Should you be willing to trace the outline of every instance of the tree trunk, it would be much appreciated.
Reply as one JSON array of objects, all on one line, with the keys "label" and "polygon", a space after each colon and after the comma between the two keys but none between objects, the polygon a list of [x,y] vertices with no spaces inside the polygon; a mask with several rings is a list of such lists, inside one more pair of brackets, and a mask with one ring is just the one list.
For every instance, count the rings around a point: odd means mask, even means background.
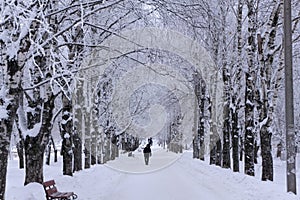
[{"label": "tree trunk", "polygon": [[216,146],[213,146],[210,150],[210,165],[212,165],[216,164]]},{"label": "tree trunk", "polygon": [[[24,157],[24,140],[20,125],[19,118],[20,117],[17,113],[17,116],[15,120],[16,123],[19,136],[19,141],[18,141],[16,146],[19,160],[19,167],[20,169],[24,169],[24,162],[25,164]],[[23,109],[23,91],[20,95],[19,103],[19,109]]]},{"label": "tree trunk", "polygon": [[[73,156],[73,172],[82,170],[82,153],[83,147],[82,143],[83,129],[83,109],[89,106],[84,104],[86,97],[83,97],[84,93],[83,89],[84,85],[82,80],[76,80],[76,87],[75,95],[75,114],[74,119],[72,123],[74,123],[74,130],[72,130],[72,144],[74,147],[72,152]],[[83,57],[81,53],[85,50],[83,45],[68,45],[69,51],[69,65],[77,68],[81,65]],[[84,32],[81,26],[72,26],[72,33],[71,42],[79,44],[83,42]],[[72,94],[70,94],[71,99]],[[71,162],[70,160],[66,162]],[[84,94],[87,95],[89,94]]]},{"label": "tree trunk", "polygon": [[254,176],[255,172],[254,165],[254,134],[255,130],[254,123],[254,100],[255,82],[256,66],[254,60],[255,60],[256,44],[255,46],[256,28],[256,21],[255,4],[253,0],[247,1],[248,13],[247,15],[248,19],[248,29],[249,35],[247,39],[248,46],[247,50],[247,54],[248,69],[245,74],[246,78],[245,104],[245,138],[244,142],[245,156],[245,172],[247,175]]},{"label": "tree trunk", "polygon": [[[104,141],[103,137],[104,133],[101,131],[100,130],[97,146],[97,150],[98,148],[97,155],[97,164],[103,164],[103,139]],[[123,145],[122,146],[123,148]]]},{"label": "tree trunk", "polygon": [[259,145],[257,145],[257,140],[255,140],[254,145],[254,163],[257,164],[258,164],[258,155]]},{"label": "tree trunk", "polygon": [[19,159],[19,167],[20,169],[24,169],[24,139],[22,138],[21,137],[17,144],[17,151]]},{"label": "tree trunk", "polygon": [[236,108],[233,112],[232,110],[232,151],[233,167],[233,171],[235,172],[239,172],[239,141],[238,124],[238,114]]},{"label": "tree trunk", "polygon": [[91,115],[92,115],[91,122],[91,155],[91,165],[93,165],[97,164],[97,146],[98,122],[98,111],[96,107],[95,106],[92,108]]},{"label": "tree trunk", "polygon": [[225,106],[224,104],[224,118],[223,135],[223,145],[222,158],[223,156],[222,163],[222,167],[225,168],[230,168],[231,164],[230,155],[230,129],[229,108],[228,101]]},{"label": "tree trunk", "polygon": [[70,138],[64,138],[62,142],[62,151],[61,153],[63,157],[63,175],[66,175],[73,176],[73,164],[72,147],[72,143]]},{"label": "tree trunk", "polygon": [[230,130],[231,126],[230,115],[230,106],[229,108],[231,98],[230,95],[230,73],[228,64],[227,59],[227,48],[225,48],[227,44],[226,25],[227,22],[226,17],[228,13],[228,8],[226,8],[226,4],[225,3],[221,1],[220,7],[221,15],[221,32],[222,38],[221,42],[222,46],[221,56],[222,70],[222,76],[224,85],[223,88],[224,93],[223,96],[224,103],[223,114],[223,136],[222,161],[222,167],[225,168],[231,168],[230,151]]},{"label": "tree trunk", "polygon": [[[242,84],[241,82],[242,78],[242,58],[243,40],[242,36],[243,14],[243,2],[242,0],[238,0],[237,12],[237,38],[236,42],[237,54],[237,62],[235,67],[237,71],[236,74],[236,80],[235,78],[234,83],[232,86],[233,95],[232,96],[232,104],[231,108],[232,122],[232,151],[233,167],[233,171],[238,173],[239,169],[239,151],[240,153],[240,160],[242,160],[242,148],[239,148],[239,141],[241,136],[239,134],[239,120],[238,116],[239,114],[239,110],[241,107],[241,100]],[[241,145],[242,147],[242,143],[241,141]]]},{"label": "tree trunk", "polygon": [[[43,167],[44,153],[46,146],[49,142],[51,131],[52,125],[52,121],[54,105],[55,96],[51,93],[47,93],[47,97],[45,100],[42,112],[42,121],[40,122],[41,126],[37,135],[33,137],[27,135],[25,139],[25,160],[26,164],[25,171],[25,179],[24,186],[32,182],[36,182],[41,183],[43,182]],[[38,126],[38,123],[34,124],[30,124],[29,128],[34,128],[30,126]],[[35,117],[41,114],[40,112],[33,115],[29,115]]]},{"label": "tree trunk", "polygon": [[7,170],[8,158],[10,143],[10,139],[12,131],[12,127],[13,125],[11,117],[13,118],[13,115],[10,115],[8,119],[1,119],[0,124],[0,158],[1,162],[0,163],[0,176],[5,178],[0,178],[0,199],[5,199],[6,178]]},{"label": "tree trunk", "polygon": [[119,144],[117,144],[116,146],[115,144],[116,152],[116,157],[119,157]]},{"label": "tree trunk", "polygon": [[46,154],[47,152],[46,160],[46,164],[49,165],[50,165],[51,155],[51,145],[53,145],[54,155],[54,162],[57,162],[57,150],[55,146],[55,143],[52,136],[50,134],[50,138],[49,141],[47,145],[47,147]]},{"label": "tree trunk", "polygon": [[91,142],[89,138],[85,138],[84,150],[85,158],[85,163],[84,168],[87,169],[91,167]]},{"label": "tree trunk", "polygon": [[199,117],[199,129],[200,143],[200,147],[199,158],[204,161],[205,149],[204,137],[205,133],[205,125],[204,127],[205,121],[205,113],[204,115],[205,109],[205,96],[206,86],[204,81],[202,79],[201,82],[201,101],[199,107],[200,112]]},{"label": "tree trunk", "polygon": [[243,156],[244,158],[243,154],[244,156],[244,150],[245,152],[244,147],[244,140],[242,136],[239,137],[240,143],[240,152],[239,156],[240,154],[240,159],[238,160],[243,161]]},{"label": "tree trunk", "polygon": [[50,165],[51,151],[51,144],[50,142],[47,146],[46,153],[47,153],[46,158],[46,165]]},{"label": "tree trunk", "polygon": [[73,149],[74,157],[74,171],[78,171],[82,170],[82,140],[80,136],[81,134],[77,132],[82,130],[79,129],[79,131],[77,128],[74,132],[73,142],[74,144],[74,151]]},{"label": "tree trunk", "polygon": [[75,83],[77,83],[76,88],[75,107],[74,133],[73,141],[74,145],[74,171],[78,171],[82,170],[82,146],[83,126],[83,98],[84,100],[82,93],[83,95],[83,82],[79,80]]},{"label": "tree trunk", "polygon": [[[24,186],[32,182],[36,182],[41,183],[43,182],[43,156],[44,150],[41,145],[41,138],[38,132],[41,128],[40,122],[42,109],[42,100],[40,96],[40,88],[34,88],[32,92],[32,97],[26,93],[24,93],[26,96],[29,108],[26,114],[27,118],[27,129],[32,132],[35,131],[35,132],[25,137],[24,145],[25,149],[25,177]],[[31,71],[31,77],[33,81],[33,85],[40,83],[41,79],[39,72],[37,68]],[[40,64],[43,60],[41,56],[36,56],[35,61]]]},{"label": "tree trunk", "polygon": [[205,147],[204,140],[204,124],[205,120],[204,116],[205,96],[205,94],[206,86],[204,81],[198,72],[196,71],[194,74],[194,80],[195,90],[196,100],[195,104],[197,104],[197,107],[195,107],[195,121],[196,123],[198,119],[198,126],[195,124],[197,127],[197,136],[194,136],[194,147],[195,153],[194,158],[197,158],[201,160],[204,160]]},{"label": "tree trunk", "polygon": [[25,141],[25,159],[26,163],[25,174],[25,180],[24,185],[26,185],[33,182],[42,183],[43,181],[43,165],[44,149],[42,145],[41,147],[41,138],[39,135],[35,137],[26,136]]},{"label": "tree trunk", "polygon": [[104,163],[105,163],[111,159],[111,142],[110,133],[106,133],[104,147]]},{"label": "tree trunk", "polygon": [[[5,196],[6,180],[8,156],[9,153],[8,152],[5,148],[1,148],[0,151],[0,160],[1,158],[0,169],[1,169],[0,174],[1,177],[5,177],[0,179],[0,199],[5,199]],[[4,131],[2,132],[3,128],[1,126],[1,133],[0,137],[1,143],[1,147],[10,146],[2,141],[4,139],[3,135]]]},{"label": "tree trunk", "polygon": [[[7,103],[6,109],[8,117],[4,118],[1,118],[5,116],[0,116],[0,161],[1,159],[0,166],[0,199],[5,199],[6,177],[7,173],[8,153],[9,155],[10,140],[12,132],[12,128],[16,117],[16,113],[19,105],[20,88],[21,80],[21,69],[18,65],[18,60],[12,59],[7,61],[7,82],[6,89],[9,89],[7,94],[6,99],[0,99],[0,105],[6,103]],[[5,102],[7,98],[10,102]]]},{"label": "tree trunk", "polygon": [[[200,80],[199,74],[196,71],[194,74],[194,92],[196,97],[195,98],[194,117],[194,126],[196,130],[195,131],[193,135],[193,158],[199,159],[200,157],[200,132],[199,128],[200,124],[199,125],[200,118],[198,118],[198,114],[199,112],[198,108],[200,101]],[[172,124],[171,123],[169,129],[170,135],[172,132]]]},{"label": "tree trunk", "polygon": [[54,162],[56,163],[58,160],[57,153],[57,149],[55,149],[54,152]]},{"label": "tree trunk", "polygon": [[219,139],[217,131],[217,126],[215,120],[216,116],[214,115],[216,114],[211,111],[216,109],[212,109],[212,100],[209,99],[210,106],[208,107],[211,118],[210,123],[210,157],[210,164],[217,164],[217,142]]},{"label": "tree trunk", "polygon": [[245,167],[245,172],[247,175],[254,176],[254,128],[253,117],[254,107],[252,103],[253,103],[253,85],[252,81],[253,81],[252,76],[247,73],[246,74],[246,84],[247,82],[246,89],[246,95],[245,100],[246,104],[245,113],[246,120],[245,121],[245,128],[246,130],[244,142],[245,160],[244,159]]},{"label": "tree trunk", "polygon": [[222,146],[220,136],[217,140],[216,147],[216,165],[218,166],[222,166]]},{"label": "tree trunk", "polygon": [[85,125],[85,134],[84,149],[85,159],[84,168],[86,169],[91,167],[91,147],[90,130],[90,113],[87,111],[85,111],[85,117],[84,115]]},{"label": "tree trunk", "polygon": [[92,132],[91,147],[91,165],[95,165],[97,162],[97,143],[96,132],[94,131]]},{"label": "tree trunk", "polygon": [[112,154],[111,159],[114,160],[118,155],[118,136],[116,136],[114,132],[112,133],[113,135],[111,139],[111,143],[112,147],[111,145],[112,150]]},{"label": "tree trunk", "polygon": [[111,144],[111,153],[110,160],[115,160],[116,156],[116,149],[114,144],[112,142]]},{"label": "tree trunk", "polygon": [[[270,128],[272,124],[273,119],[273,115],[275,104],[277,100],[278,86],[279,83],[277,78],[275,83],[271,84],[272,78],[272,71],[275,54],[276,51],[274,51],[276,44],[275,44],[277,33],[278,28],[278,24],[282,11],[282,1],[277,1],[273,8],[268,21],[264,38],[264,41],[259,33],[257,36],[259,49],[260,73],[261,78],[260,79],[261,87],[259,95],[259,121],[261,125],[260,135],[261,143],[262,169],[262,181],[268,180],[273,181],[273,160],[271,150],[271,142],[272,132],[270,132]],[[268,55],[264,55],[264,51],[266,51]],[[269,91],[274,91],[271,95]],[[268,45],[263,45],[264,42]],[[269,52],[273,52],[272,54]]]},{"label": "tree trunk", "polygon": [[199,153],[199,147],[198,143],[199,143],[198,135],[196,135],[195,137],[194,135],[193,144],[193,158],[199,159],[200,158]]},{"label": "tree trunk", "polygon": [[282,150],[282,143],[280,142],[277,146],[277,151],[276,156],[277,158],[281,158]]},{"label": "tree trunk", "polygon": [[69,98],[64,95],[63,94],[62,99],[63,108],[62,113],[63,113],[62,118],[61,127],[62,145],[62,153],[61,151],[63,158],[63,174],[66,175],[72,176],[73,174],[73,125],[72,108],[72,104]]},{"label": "tree trunk", "polygon": [[[90,107],[91,107],[90,103],[92,102],[88,101],[84,101],[84,122],[85,126],[84,131],[84,149],[85,159],[84,168],[86,169],[91,167],[91,123],[92,119],[91,115],[91,111]],[[88,82],[84,82],[83,84],[84,90],[83,88],[84,92],[83,94],[87,96],[90,96],[92,92],[91,91],[90,83]]]},{"label": "tree trunk", "polygon": [[268,180],[273,181],[273,160],[271,152],[271,135],[273,134],[269,133],[269,132],[266,126],[264,126],[266,125],[262,126],[260,133],[261,145],[262,167],[262,179],[263,181],[267,181]]}]

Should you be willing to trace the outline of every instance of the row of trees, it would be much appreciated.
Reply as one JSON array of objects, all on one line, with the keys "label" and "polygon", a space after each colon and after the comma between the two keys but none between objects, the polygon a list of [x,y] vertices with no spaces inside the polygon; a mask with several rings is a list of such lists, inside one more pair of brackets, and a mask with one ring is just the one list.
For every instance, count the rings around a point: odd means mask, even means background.
[{"label": "row of trees", "polygon": [[[272,151],[272,135],[279,135],[277,142],[283,143],[283,128],[279,126],[281,116],[280,109],[281,105],[277,98],[282,95],[283,56],[282,33],[282,19],[283,1],[236,0],[208,1],[199,2],[195,0],[183,1],[142,1],[117,0],[107,1],[92,1],[86,0],[61,2],[56,0],[46,1],[27,1],[5,0],[0,7],[0,77],[1,90],[0,97],[0,157],[0,176],[6,177],[10,140],[14,123],[18,127],[21,151],[24,146],[25,154],[25,184],[43,181],[43,170],[44,152],[51,138],[51,131],[56,120],[60,122],[60,131],[62,139],[62,153],[64,161],[63,174],[72,175],[73,171],[82,169],[82,149],[85,149],[86,162],[84,166],[88,168],[92,164],[111,158],[97,158],[92,149],[97,149],[98,140],[108,141],[108,144],[98,148],[108,152],[111,143],[116,139],[110,131],[115,131],[113,119],[108,121],[103,119],[110,119],[111,110],[108,109],[110,92],[107,78],[103,77],[94,92],[100,92],[95,101],[99,101],[96,107],[93,102],[83,102],[80,106],[87,110],[82,113],[72,102],[73,95],[80,99],[81,94],[74,95],[81,81],[75,79],[76,74],[84,69],[80,67],[84,58],[91,53],[94,48],[107,48],[100,45],[111,36],[118,36],[122,30],[152,26],[162,28],[173,29],[191,37],[200,43],[210,52],[218,70],[222,72],[224,84],[223,92],[224,112],[222,118],[225,123],[213,124],[209,120],[211,114],[211,97],[202,78],[196,75],[193,82],[198,103],[198,133],[194,140],[194,156],[203,160],[205,152],[205,134],[209,131],[215,136],[210,138],[210,163],[230,169],[232,156],[234,171],[239,171],[239,155],[245,153],[245,174],[254,175],[254,166],[257,149],[256,144],[260,146],[263,166],[262,180],[273,180]],[[295,47],[299,45],[299,1],[293,1],[293,31]],[[95,129],[86,126],[83,135],[78,119],[87,124],[103,123],[106,140],[93,137]],[[5,199],[5,191],[6,179],[0,179],[0,199]],[[131,142],[122,146],[137,146],[136,138],[124,136],[123,138]],[[95,113],[101,121],[88,121],[95,119]],[[72,119],[75,112],[76,120]]]},{"label": "row of trees", "polygon": [[[85,151],[86,157],[85,168],[96,161],[93,151],[88,151],[95,143],[88,133],[95,131],[86,126],[86,135],[81,135],[80,129],[76,130],[77,121],[73,119],[72,112],[77,109],[72,107],[72,97],[75,86],[81,80],[74,80],[75,76],[80,70],[83,58],[90,54],[93,48],[102,47],[101,43],[110,36],[117,35],[122,29],[150,25],[154,25],[151,21],[152,15],[157,9],[152,7],[145,9],[145,3],[141,1],[135,2],[120,0],[106,2],[102,1],[67,1],[63,2],[55,0],[47,1],[23,1],[7,0],[1,3],[0,11],[0,19],[1,30],[0,35],[1,95],[0,105],[1,109],[0,128],[1,132],[0,137],[1,148],[0,153],[1,162],[0,167],[1,176],[6,177],[9,148],[14,124],[18,127],[19,138],[18,151],[22,161],[22,150],[25,149],[25,185],[32,182],[43,182],[43,174],[44,152],[52,139],[51,132],[55,122],[59,121],[60,132],[62,140],[62,153],[64,162],[63,173],[67,175],[72,175],[73,171],[82,169],[81,156],[82,140],[85,136]],[[127,140],[123,142],[124,149],[131,150],[137,147],[138,141],[134,138],[125,135],[120,141]],[[0,179],[0,199],[5,199],[5,191],[6,179]],[[110,127],[104,132],[108,133],[108,147],[114,138],[110,133],[113,129],[110,123],[105,127]],[[90,105],[85,113],[93,113],[92,105]],[[94,124],[90,121],[90,116],[83,118],[89,124]],[[112,158],[98,158],[99,162],[107,160]],[[112,149],[108,148],[105,155],[114,156],[108,152]],[[101,91],[100,97],[106,93]],[[73,166],[73,156],[75,157]]]},{"label": "row of trees", "polygon": [[[1,149],[0,153],[1,161],[1,176],[6,177],[8,155],[13,124],[17,122],[20,133],[20,139],[24,141],[25,157],[25,184],[43,181],[43,163],[44,151],[49,141],[54,122],[58,115],[62,112],[61,129],[61,134],[63,141],[63,156],[65,161],[64,174],[72,174],[73,170],[70,166],[73,152],[71,151],[73,136],[71,112],[71,92],[73,88],[73,78],[81,63],[83,57],[96,42],[93,39],[93,31],[100,30],[98,34],[104,34],[108,31],[86,24],[102,11],[108,13],[113,6],[120,4],[124,1],[115,1],[105,4],[101,1],[84,1],[80,2],[68,1],[62,3],[58,1],[8,1],[1,2],[1,30],[0,34],[1,56],[2,93],[1,98],[1,132],[0,137]],[[0,199],[5,199],[5,192],[6,178],[0,180]],[[104,22],[109,23],[114,27],[113,22]]]},{"label": "row of trees", "polygon": [[[255,171],[254,164],[257,163],[257,154],[260,148],[262,163],[262,180],[273,180],[273,167],[272,146],[277,144],[281,146],[285,144],[284,131],[284,126],[279,122],[284,116],[282,112],[283,78],[284,73],[283,46],[283,1],[279,1],[265,2],[252,0],[238,1],[221,1],[213,6],[213,4],[207,5],[207,16],[214,12],[220,14],[219,17],[213,18],[209,28],[210,34],[216,33],[209,40],[213,55],[217,65],[223,74],[224,87],[223,91],[224,97],[224,111],[223,115],[224,123],[220,130],[220,143],[216,146],[216,150],[212,147],[210,155],[212,157],[216,151],[216,158],[211,158],[209,163],[219,165],[225,168],[231,168],[231,156],[233,163],[233,171],[239,171],[239,160],[243,158],[241,155],[244,154],[244,171],[247,175],[255,176]],[[294,47],[299,45],[299,13],[295,10],[299,5],[297,1],[292,1],[293,12],[292,21],[292,30]],[[293,59],[298,62],[298,55],[296,54]],[[199,142],[201,145],[201,137],[198,137]],[[203,159],[201,153],[199,158]]]}]

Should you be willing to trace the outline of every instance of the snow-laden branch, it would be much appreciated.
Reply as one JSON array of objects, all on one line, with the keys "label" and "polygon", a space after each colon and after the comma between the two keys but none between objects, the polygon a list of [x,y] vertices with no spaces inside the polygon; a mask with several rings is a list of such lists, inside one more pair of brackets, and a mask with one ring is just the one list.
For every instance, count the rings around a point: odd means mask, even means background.
[{"label": "snow-laden branch", "polygon": [[62,30],[56,33],[50,38],[49,38],[44,42],[39,46],[41,46],[43,47],[49,44],[53,39],[57,38],[63,34],[68,31],[82,21],[82,19],[85,19],[96,13],[113,6],[118,4],[124,1],[125,0],[119,0],[117,1],[112,3],[108,5],[102,6],[83,15],[82,17],[75,20],[69,25]]},{"label": "snow-laden branch", "polygon": [[57,74],[56,76],[49,78],[46,79],[40,82],[39,83],[29,87],[23,88],[23,91],[33,90],[34,89],[40,87],[45,84],[49,82],[53,81],[57,83],[57,85],[61,86],[61,84],[55,80],[62,78],[71,76],[69,75],[71,74],[75,74],[80,70],[76,69],[78,70],[74,70],[60,74]]},{"label": "snow-laden branch", "polygon": [[96,1],[84,2],[80,3],[76,3],[64,8],[54,11],[53,12],[49,11],[49,14],[48,14],[44,16],[48,18],[54,15],[56,15],[63,12],[67,11],[71,9],[75,9],[77,12],[78,8],[78,7],[82,7],[85,8],[103,4],[104,1],[102,0],[98,0]]},{"label": "snow-laden branch", "polygon": [[102,27],[98,25],[93,24],[88,22],[84,22],[85,25],[91,26],[91,27],[100,29],[106,32],[111,33],[111,34],[116,36],[124,40],[132,43],[140,47],[142,47],[141,45],[137,43],[133,40],[129,40],[129,39],[121,35],[114,31],[112,31],[106,28]]}]

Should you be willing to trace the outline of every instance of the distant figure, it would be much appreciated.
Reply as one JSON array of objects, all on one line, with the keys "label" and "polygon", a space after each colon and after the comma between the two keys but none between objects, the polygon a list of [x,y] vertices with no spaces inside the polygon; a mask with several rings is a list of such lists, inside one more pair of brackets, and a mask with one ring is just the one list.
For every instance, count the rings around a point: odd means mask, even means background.
[{"label": "distant figure", "polygon": [[144,149],[143,152],[144,154],[145,164],[148,165],[150,156],[151,156],[151,150],[149,142]]},{"label": "distant figure", "polygon": [[152,137],[151,136],[148,140],[148,145],[149,143],[151,147],[153,143]]}]

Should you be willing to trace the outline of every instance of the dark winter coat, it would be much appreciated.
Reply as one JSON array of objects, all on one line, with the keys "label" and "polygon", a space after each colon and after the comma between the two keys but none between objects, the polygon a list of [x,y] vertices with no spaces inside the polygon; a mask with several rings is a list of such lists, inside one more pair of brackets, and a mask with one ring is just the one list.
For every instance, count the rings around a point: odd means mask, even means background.
[{"label": "dark winter coat", "polygon": [[143,151],[143,153],[151,153],[151,149],[149,144],[147,144]]}]

